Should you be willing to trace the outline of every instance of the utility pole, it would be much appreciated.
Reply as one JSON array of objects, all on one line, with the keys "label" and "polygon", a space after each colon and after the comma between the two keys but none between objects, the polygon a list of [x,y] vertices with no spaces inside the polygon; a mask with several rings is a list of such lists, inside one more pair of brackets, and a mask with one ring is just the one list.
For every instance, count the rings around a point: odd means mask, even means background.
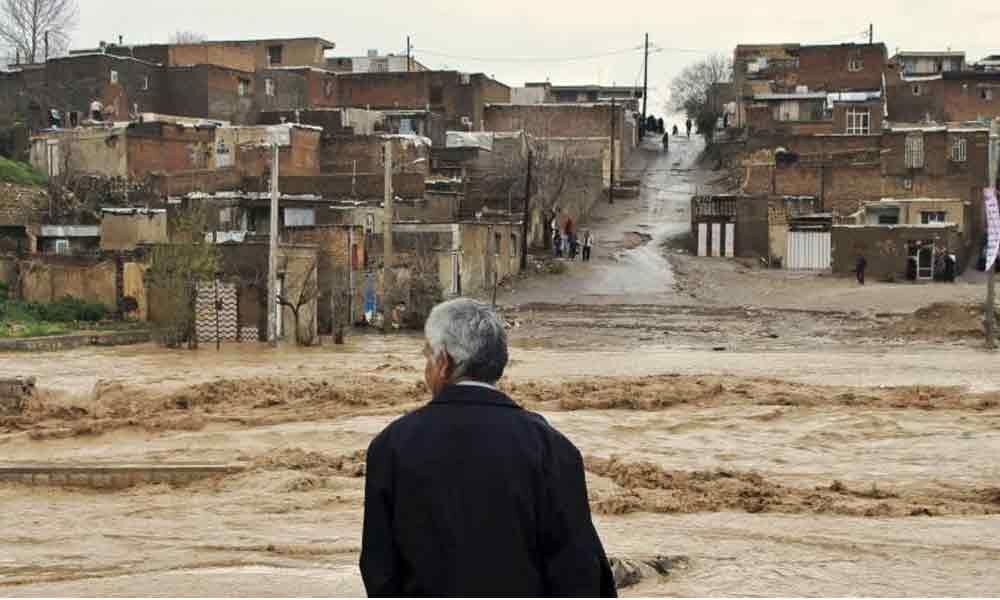
[{"label": "utility pole", "polygon": [[530,202],[532,182],[532,175],[533,153],[529,148],[528,155],[528,159],[525,192],[523,206],[521,246],[520,269],[523,271],[527,269],[528,241],[529,228],[528,224],[530,217]]},{"label": "utility pole", "polygon": [[611,128],[610,157],[610,162],[611,168],[610,173],[609,204],[614,204],[615,170],[615,147],[616,125],[616,105],[615,98],[612,96],[611,111]]},{"label": "utility pole", "polygon": [[407,38],[407,42],[406,46],[407,52],[407,72],[411,72],[411,44],[410,37],[408,34]]},{"label": "utility pole", "polygon": [[[995,274],[996,268],[995,264],[991,264],[987,255],[987,296],[984,308],[985,316],[984,321],[987,349],[996,349],[995,322]],[[988,149],[989,153],[988,179],[987,188],[995,197],[998,168],[1000,164],[1000,120],[994,119],[991,123]],[[987,223],[989,223],[989,215],[987,215]],[[987,246],[989,252],[990,245]]]},{"label": "utility pole", "polygon": [[393,262],[393,246],[392,233],[393,211],[392,166],[392,142],[387,140],[384,145],[384,210],[383,217],[384,239],[384,252],[383,263],[386,276]]},{"label": "utility pole", "polygon": [[869,28],[869,45],[873,44],[873,23],[870,23]]},{"label": "utility pole", "polygon": [[46,63],[49,57],[49,31],[45,31],[44,36],[44,57]]},{"label": "utility pole", "polygon": [[268,271],[268,297],[267,301],[268,319],[268,341],[271,347],[276,347],[278,342],[277,337],[277,268],[279,201],[279,146],[277,141],[272,141],[271,189],[271,194],[269,234]]},{"label": "utility pole", "polygon": [[644,70],[643,100],[642,107],[642,121],[639,128],[640,134],[640,139],[645,137],[647,113],[648,80],[648,68],[649,46],[649,34],[645,33],[645,47]]}]

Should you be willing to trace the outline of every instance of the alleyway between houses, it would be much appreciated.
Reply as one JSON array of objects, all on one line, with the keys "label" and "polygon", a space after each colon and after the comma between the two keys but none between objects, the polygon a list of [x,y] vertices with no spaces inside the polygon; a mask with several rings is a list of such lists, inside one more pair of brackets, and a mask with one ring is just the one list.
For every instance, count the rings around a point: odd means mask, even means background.
[{"label": "alleyway between houses", "polygon": [[703,146],[701,138],[673,138],[668,152],[664,152],[658,139],[647,139],[623,167],[623,180],[639,180],[639,198],[617,198],[614,204],[598,203],[589,218],[578,225],[580,231],[592,230],[597,241],[591,262],[568,261],[569,273],[557,279],[529,280],[516,286],[516,293],[503,295],[501,302],[545,302],[569,304],[652,304],[677,303],[672,268],[660,247],[669,239],[690,229],[690,198],[711,174],[697,168],[696,163]]},{"label": "alleyway between houses", "polygon": [[[609,555],[617,558],[682,557],[668,577],[652,576],[620,591],[624,595],[973,595],[1000,588],[1000,535],[997,455],[1000,451],[1000,380],[993,376],[997,357],[982,352],[966,337],[928,330],[904,314],[949,293],[975,295],[973,287],[875,285],[863,291],[828,276],[763,272],[738,263],[680,255],[670,238],[688,230],[688,200],[714,174],[695,165],[702,143],[674,138],[669,155],[647,144],[627,167],[641,183],[640,197],[599,206],[587,223],[599,239],[592,263],[573,262],[566,274],[517,280],[500,297],[513,351],[503,386],[530,409],[541,412],[577,444],[586,458],[591,504]],[[245,471],[184,485],[148,484],[121,491],[62,489],[0,483],[0,529],[7,532],[0,557],[0,595],[98,595],[363,595],[357,566],[362,522],[363,452],[373,435],[397,416],[427,400],[419,335],[355,335],[345,346],[306,348],[233,345],[190,352],[143,346],[4,356],[3,373],[36,376],[41,391],[22,418],[0,422],[0,462],[104,465],[183,463],[239,464]],[[762,277],[786,294],[766,295],[753,286]]]}]

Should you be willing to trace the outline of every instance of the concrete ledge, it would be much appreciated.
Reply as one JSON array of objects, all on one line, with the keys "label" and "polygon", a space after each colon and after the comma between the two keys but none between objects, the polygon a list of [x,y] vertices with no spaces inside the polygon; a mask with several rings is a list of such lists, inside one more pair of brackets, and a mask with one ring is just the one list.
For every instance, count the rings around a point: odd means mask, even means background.
[{"label": "concrete ledge", "polygon": [[19,464],[13,465],[0,465],[0,482],[9,482],[33,485],[68,486],[101,489],[121,489],[144,483],[161,483],[182,484],[215,476],[232,474],[241,472],[246,468],[242,465],[182,464],[144,465],[136,464],[106,465]]},{"label": "concrete ledge", "polygon": [[102,346],[130,345],[150,342],[152,338],[151,331],[121,331],[119,332],[109,332],[28,338],[22,338],[0,339],[0,351],[58,351],[93,345]]}]

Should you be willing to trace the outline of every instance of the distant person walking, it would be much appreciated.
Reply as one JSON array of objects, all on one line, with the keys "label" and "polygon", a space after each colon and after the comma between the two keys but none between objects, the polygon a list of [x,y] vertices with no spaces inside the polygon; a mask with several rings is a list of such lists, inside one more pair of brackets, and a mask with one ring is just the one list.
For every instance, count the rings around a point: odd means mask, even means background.
[{"label": "distant person walking", "polygon": [[672,133],[675,137],[679,135],[679,130],[677,125],[675,124],[674,124],[672,129]]},{"label": "distant person walking", "polygon": [[687,138],[690,138],[692,126],[692,122],[690,118],[689,117],[686,121]]},{"label": "distant person walking", "polygon": [[668,133],[664,133],[662,138],[663,148],[665,152],[669,151],[669,135]]},{"label": "distant person walking", "polygon": [[557,258],[561,257],[562,253],[562,236],[557,226],[553,230],[552,242],[553,248],[553,256]]},{"label": "distant person walking", "polygon": [[857,280],[860,285],[865,285],[865,272],[867,265],[867,261],[863,255],[858,255],[856,262],[856,276]]},{"label": "distant person walking", "polygon": [[592,248],[594,241],[593,233],[589,230],[586,231],[583,241],[582,260],[585,262],[589,262],[591,257]]}]

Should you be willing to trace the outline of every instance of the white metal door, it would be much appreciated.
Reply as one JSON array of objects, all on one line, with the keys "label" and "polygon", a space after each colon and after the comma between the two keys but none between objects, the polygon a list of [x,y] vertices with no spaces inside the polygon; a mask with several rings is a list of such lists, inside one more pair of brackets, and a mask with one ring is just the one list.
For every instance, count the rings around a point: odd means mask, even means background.
[{"label": "white metal door", "polygon": [[725,252],[724,256],[729,257],[734,257],[735,255],[734,249],[735,231],[735,224],[731,223],[727,223],[725,226]]},{"label": "white metal door", "polygon": [[721,256],[722,250],[722,237],[721,232],[722,228],[720,223],[712,223],[711,230],[712,233],[711,238],[712,256],[717,257]]},{"label": "white metal door", "polygon": [[708,240],[708,223],[698,223],[698,256],[702,257],[707,256]]},{"label": "white metal door", "polygon": [[825,270],[831,267],[831,239],[830,232],[818,231],[788,231],[785,261],[785,268],[789,270]]}]

